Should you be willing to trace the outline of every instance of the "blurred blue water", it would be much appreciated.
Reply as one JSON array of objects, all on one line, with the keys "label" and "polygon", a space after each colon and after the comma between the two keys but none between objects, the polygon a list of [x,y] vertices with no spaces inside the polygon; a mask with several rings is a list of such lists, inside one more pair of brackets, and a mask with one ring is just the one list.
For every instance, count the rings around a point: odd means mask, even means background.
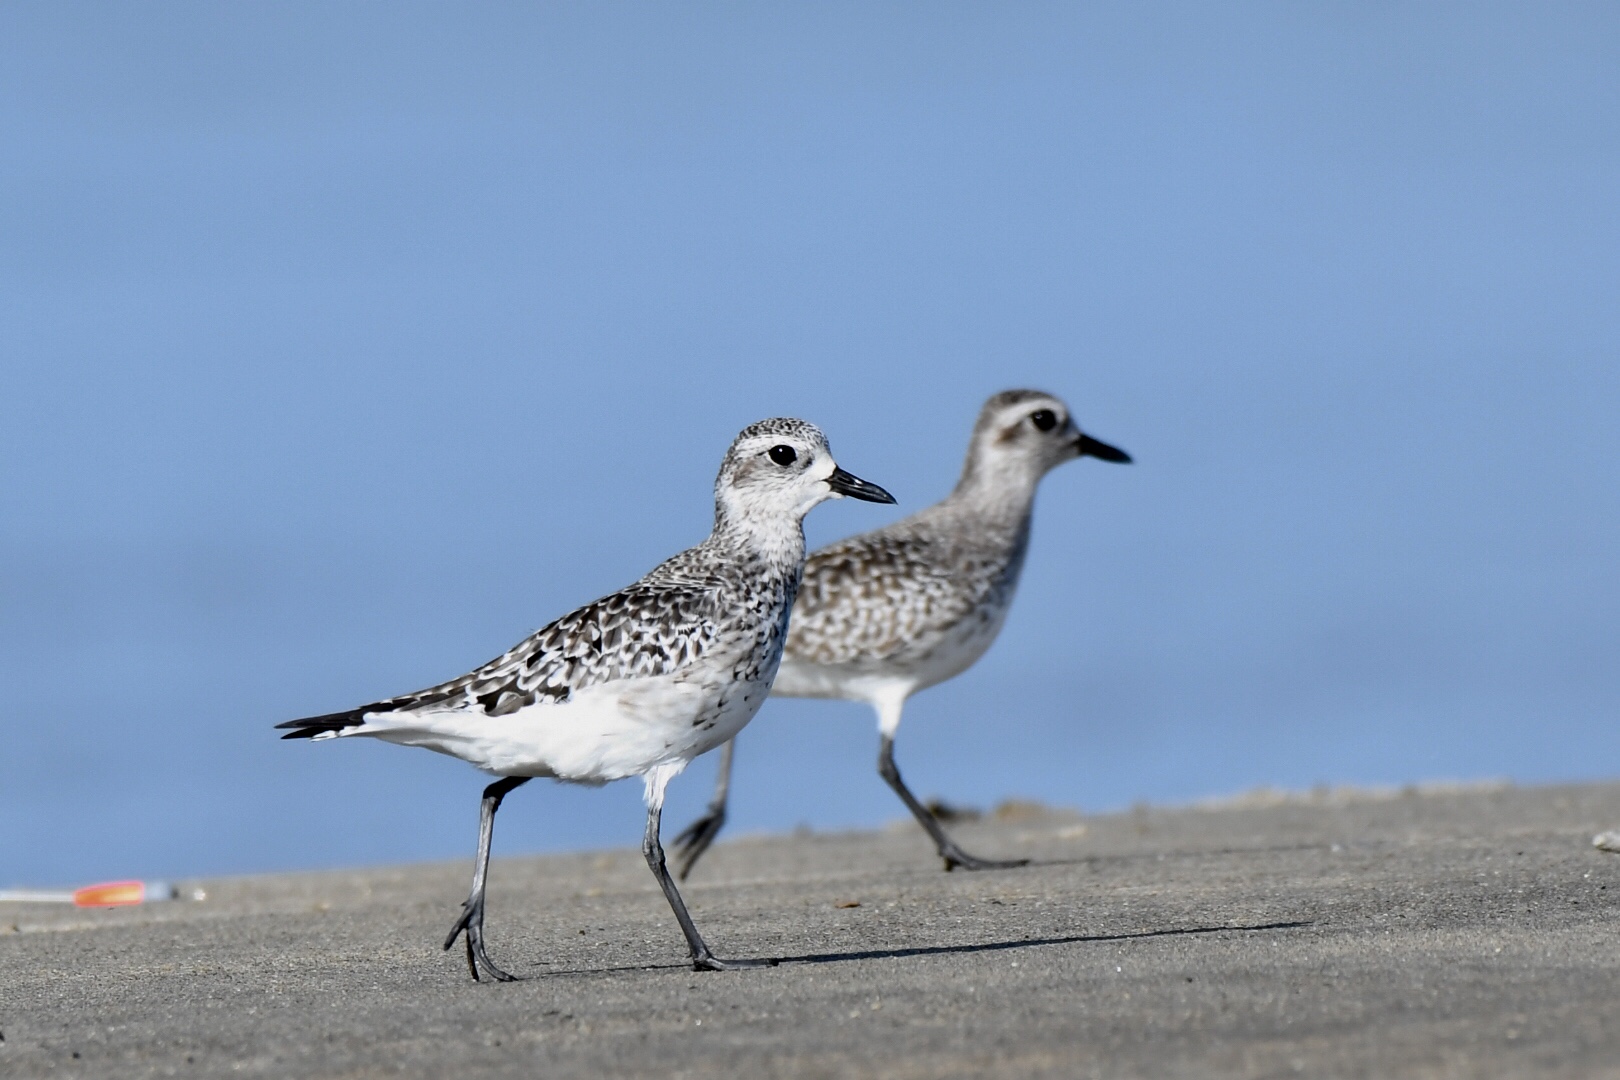
[{"label": "blurred blue water", "polygon": [[[970,674],[913,699],[898,754],[915,788],[973,804],[1015,795],[1095,808],[1277,785],[1505,776],[1527,781],[1610,775],[1620,768],[1619,583],[1620,14],[1610,5],[873,6],[165,5],[159,9],[49,3],[0,11],[0,587],[0,884],[210,873],[470,855],[480,777],[458,762],[374,744],[282,745],[269,726],[452,676],[704,535],[714,466],[736,429],[766,414],[801,414],[826,428],[843,465],[894,490],[899,509],[835,503],[812,516],[813,542],[876,525],[948,491],[978,402],[994,389],[1029,384],[1067,395],[1088,430],[1133,452],[1137,466],[1069,465],[1045,483],[1024,587],[1001,642]],[[744,735],[733,807],[736,829],[873,824],[902,812],[875,776],[872,718],[853,704],[776,701]],[[626,783],[599,792],[533,784],[506,804],[502,852],[633,842],[640,792]],[[703,762],[674,787],[668,822],[683,822],[707,796]]]}]

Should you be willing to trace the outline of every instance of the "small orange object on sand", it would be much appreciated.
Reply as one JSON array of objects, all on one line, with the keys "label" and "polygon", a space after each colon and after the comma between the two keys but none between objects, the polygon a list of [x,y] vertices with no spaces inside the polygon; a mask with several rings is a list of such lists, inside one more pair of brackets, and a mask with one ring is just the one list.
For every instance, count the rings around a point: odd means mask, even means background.
[{"label": "small orange object on sand", "polygon": [[148,900],[170,899],[172,893],[165,889],[158,896],[159,890],[142,881],[120,881],[86,886],[73,891],[73,903],[80,907],[108,907],[138,905]]}]

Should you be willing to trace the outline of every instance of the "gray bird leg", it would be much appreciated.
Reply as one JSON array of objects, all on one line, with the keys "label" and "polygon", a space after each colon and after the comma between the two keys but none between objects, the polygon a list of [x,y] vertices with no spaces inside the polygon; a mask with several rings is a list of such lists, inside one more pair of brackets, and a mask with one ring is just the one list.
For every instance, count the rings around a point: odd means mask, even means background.
[{"label": "gray bird leg", "polygon": [[729,786],[735,743],[735,737],[724,744],[720,751],[715,791],[704,814],[695,820],[672,841],[675,847],[678,866],[677,875],[681,881],[685,881],[696,863],[714,841],[726,823]]},{"label": "gray bird leg", "polygon": [[932,813],[918,801],[904,783],[893,758],[893,736],[882,734],[878,770],[881,776],[896,793],[934,841],[939,855],[944,861],[946,872],[958,867],[969,870],[1013,868],[1027,864],[1028,859],[1006,860],[987,860],[966,853],[946,834]]},{"label": "gray bird leg", "polygon": [[662,889],[688,942],[694,970],[709,971],[775,966],[776,960],[762,959],[720,961],[711,953],[698,932],[666,867],[665,856],[660,840],[661,791],[659,800],[650,802],[643,845],[645,859]]},{"label": "gray bird leg", "polygon": [[480,964],[496,981],[515,981],[515,977],[496,966],[487,956],[483,936],[485,893],[494,817],[505,795],[528,781],[528,777],[505,777],[491,784],[484,791],[481,803],[479,843],[471,892],[463,907],[463,911],[444,943],[443,949],[449,950],[464,931],[468,966],[473,980],[480,981]]}]

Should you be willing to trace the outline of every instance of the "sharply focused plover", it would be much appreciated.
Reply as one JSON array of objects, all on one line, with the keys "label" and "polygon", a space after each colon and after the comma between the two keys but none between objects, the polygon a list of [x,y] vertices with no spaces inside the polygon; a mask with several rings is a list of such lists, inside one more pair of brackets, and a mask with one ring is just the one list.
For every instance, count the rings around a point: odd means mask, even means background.
[{"label": "sharply focused plover", "polygon": [[[995,640],[1011,605],[1027,549],[1036,488],[1046,471],[1083,455],[1124,464],[1132,459],[1124,452],[1079,431],[1061,399],[1036,391],[1012,390],[991,396],[979,413],[959,483],[946,499],[892,525],[821,548],[809,555],[773,695],[863,700],[876,710],[880,735],[879,773],[932,838],[947,868],[984,869],[1022,864],[987,860],[964,853],[904,784],[893,759],[893,743],[908,696],[957,675],[973,664]],[[716,793],[705,813],[674,840],[683,880],[724,825],[734,745],[722,749]]]},{"label": "sharply focused plover", "polygon": [[289,739],[364,735],[456,756],[499,778],[483,791],[478,849],[471,892],[443,948],[449,949],[464,931],[468,965],[475,981],[481,968],[499,981],[513,978],[488,959],[483,937],[485,890],[494,817],[505,795],[534,777],[596,785],[633,776],[643,777],[648,813],[642,851],[688,941],[695,969],[710,971],[765,962],[717,960],[701,938],[666,867],[658,830],[666,786],[692,759],[734,737],[763,704],[780,664],[788,618],[801,581],[805,552],[801,520],[814,506],[834,496],[893,503],[889,493],[838,468],[821,431],[801,420],[772,418],[741,431],[724,458],[715,486],[715,525],[704,542],[665,561],[636,583],[562,617],[466,675],[429,688],[342,712],[285,722]]}]

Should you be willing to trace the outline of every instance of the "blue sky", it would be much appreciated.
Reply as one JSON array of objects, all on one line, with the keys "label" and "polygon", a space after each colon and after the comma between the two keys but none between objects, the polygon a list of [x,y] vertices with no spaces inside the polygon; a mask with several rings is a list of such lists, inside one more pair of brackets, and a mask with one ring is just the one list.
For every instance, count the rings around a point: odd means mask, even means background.
[{"label": "blue sky", "polygon": [[[378,744],[279,744],[270,725],[431,683],[483,661],[566,609],[624,584],[707,531],[713,470],[735,430],[764,415],[798,414],[825,428],[843,465],[892,489],[899,508],[837,502],[812,516],[813,543],[885,522],[948,491],[981,399],[1013,385],[1063,394],[1089,432],[1132,451],[1136,466],[1067,465],[1044,484],[1022,591],[1002,639],[976,669],[912,700],[898,757],[917,790],[983,806],[1010,795],[1096,809],[1274,786],[1507,776],[1525,782],[1609,776],[1620,770],[1620,581],[1620,362],[1620,13],[1605,4],[720,5],[38,4],[0,12],[0,524],[0,883],[233,872],[468,855],[482,778],[458,762]],[[744,734],[733,806],[735,829],[875,825],[904,813],[875,775],[871,716],[857,705],[778,700]],[[639,789],[630,783],[599,791],[530,784],[502,811],[501,851],[631,843],[639,834]],[[704,802],[710,767],[700,762],[672,788],[671,826]]]}]

